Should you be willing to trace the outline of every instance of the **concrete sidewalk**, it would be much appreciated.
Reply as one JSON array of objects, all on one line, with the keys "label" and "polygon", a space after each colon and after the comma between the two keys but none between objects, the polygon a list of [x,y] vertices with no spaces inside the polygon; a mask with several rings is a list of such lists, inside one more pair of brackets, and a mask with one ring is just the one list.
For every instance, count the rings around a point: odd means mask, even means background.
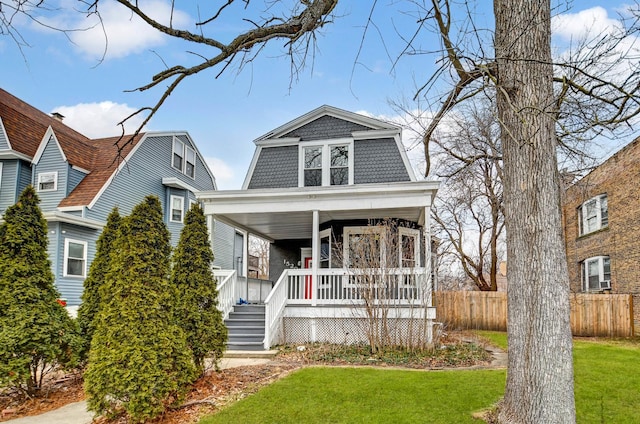
[{"label": "concrete sidewalk", "polygon": [[[61,408],[44,413],[39,415],[17,418],[5,421],[12,424],[91,424],[94,415],[93,412],[88,412],[86,408],[87,406],[86,401],[81,401],[68,404]],[[221,360],[219,365],[221,369],[231,368],[249,365],[261,365],[269,362],[271,358],[262,356],[257,358],[237,357],[225,357]]]}]

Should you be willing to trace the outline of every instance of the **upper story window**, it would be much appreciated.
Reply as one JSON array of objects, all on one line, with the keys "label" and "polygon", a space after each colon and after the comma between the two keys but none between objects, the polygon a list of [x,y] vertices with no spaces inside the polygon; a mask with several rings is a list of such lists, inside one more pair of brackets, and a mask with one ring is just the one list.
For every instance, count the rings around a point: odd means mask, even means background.
[{"label": "upper story window", "polygon": [[45,173],[38,173],[38,191],[42,192],[43,191],[57,191],[57,182],[58,172],[47,172]]},{"label": "upper story window", "polygon": [[171,207],[170,212],[170,222],[183,223],[184,205],[184,197],[180,196],[175,196],[173,194],[170,198]]},{"label": "upper story window", "polygon": [[599,256],[586,259],[581,264],[581,278],[584,291],[598,291],[611,288],[611,277],[610,256]]},{"label": "upper story window", "polygon": [[181,172],[183,171],[184,159],[184,143],[175,137],[173,140],[173,153],[172,166]]},{"label": "upper story window", "polygon": [[579,235],[587,234],[608,226],[608,206],[607,195],[603,194],[590,199],[583,203],[578,209],[578,217]]},{"label": "upper story window", "polygon": [[344,139],[343,141],[329,142],[319,145],[311,145],[301,146],[300,151],[300,165],[301,173],[299,177],[299,186],[303,187],[312,186],[318,186],[341,185],[353,184],[353,156],[351,153],[353,149],[353,143]]},{"label": "upper story window", "polygon": [[64,260],[64,276],[85,277],[86,273],[87,253],[87,242],[68,239],[65,239]]},{"label": "upper story window", "polygon": [[173,137],[172,167],[177,170],[190,177],[195,179],[196,155],[195,150],[185,144],[176,137]]}]

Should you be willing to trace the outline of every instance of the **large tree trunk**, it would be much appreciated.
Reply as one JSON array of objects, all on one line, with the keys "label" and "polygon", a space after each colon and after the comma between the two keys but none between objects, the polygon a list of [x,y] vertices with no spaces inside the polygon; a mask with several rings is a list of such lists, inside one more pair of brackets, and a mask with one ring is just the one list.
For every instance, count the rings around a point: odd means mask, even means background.
[{"label": "large tree trunk", "polygon": [[508,325],[509,347],[508,374],[504,403],[499,416],[501,423],[575,423],[575,414],[573,383],[572,344],[569,317],[569,289],[567,267],[563,241],[560,204],[560,187],[557,168],[551,57],[550,48],[550,0],[493,0],[496,23],[495,46],[498,69],[498,107],[504,151],[504,183],[508,262]]}]

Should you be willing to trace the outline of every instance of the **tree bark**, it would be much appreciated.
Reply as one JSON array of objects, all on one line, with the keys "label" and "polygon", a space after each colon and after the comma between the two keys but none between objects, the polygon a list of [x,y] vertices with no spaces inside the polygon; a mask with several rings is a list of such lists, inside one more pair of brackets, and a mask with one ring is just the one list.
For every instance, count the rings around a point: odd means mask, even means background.
[{"label": "tree bark", "polygon": [[498,73],[498,109],[504,153],[504,183],[508,262],[508,325],[509,347],[508,374],[504,402],[498,419],[502,423],[575,423],[571,332],[569,318],[569,284],[561,221],[559,176],[557,171],[554,98],[552,84],[553,74],[550,46],[550,0],[493,0],[496,22],[495,45]]}]

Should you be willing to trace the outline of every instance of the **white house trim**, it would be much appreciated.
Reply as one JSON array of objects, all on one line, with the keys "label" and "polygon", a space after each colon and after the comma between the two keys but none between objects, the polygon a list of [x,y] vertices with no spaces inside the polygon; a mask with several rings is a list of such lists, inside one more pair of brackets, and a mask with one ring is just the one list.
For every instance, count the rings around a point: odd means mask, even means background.
[{"label": "white house trim", "polygon": [[365,131],[356,131],[352,132],[352,136],[354,140],[382,139],[383,138],[393,138],[401,133],[401,128],[394,128],[392,129],[371,130]]},{"label": "white house trim", "polygon": [[56,145],[60,152],[63,161],[67,163],[67,158],[58,141],[54,131],[50,125],[41,141],[34,157],[32,160],[32,164],[38,164],[45,149],[51,139],[53,139]]},{"label": "white house trim", "polygon": [[248,171],[246,175],[242,186],[242,190],[247,190],[252,176],[261,153],[263,148],[262,146],[257,146],[254,152],[254,154],[249,167]]},{"label": "white house trim", "polygon": [[78,171],[82,172],[86,174],[88,174],[92,171],[87,170],[75,165],[72,165],[71,168]]},{"label": "white house trim", "polygon": [[162,177],[162,184],[167,187],[169,187],[186,190],[194,193],[198,191],[196,188],[182,181],[176,177]]},{"label": "white house trim", "polygon": [[21,159],[27,161],[27,162],[31,162],[32,158],[20,152],[18,152],[14,150],[0,150],[0,159]]},{"label": "white house trim", "polygon": [[55,222],[62,222],[76,225],[88,228],[99,230],[103,228],[106,223],[99,221],[68,214],[60,211],[51,211],[49,212],[44,212],[43,214],[44,218],[48,221]]},{"label": "white house trim", "polygon": [[253,142],[258,146],[277,147],[296,145],[300,142],[300,137],[287,137],[285,138],[269,139],[261,140],[257,140]]}]

